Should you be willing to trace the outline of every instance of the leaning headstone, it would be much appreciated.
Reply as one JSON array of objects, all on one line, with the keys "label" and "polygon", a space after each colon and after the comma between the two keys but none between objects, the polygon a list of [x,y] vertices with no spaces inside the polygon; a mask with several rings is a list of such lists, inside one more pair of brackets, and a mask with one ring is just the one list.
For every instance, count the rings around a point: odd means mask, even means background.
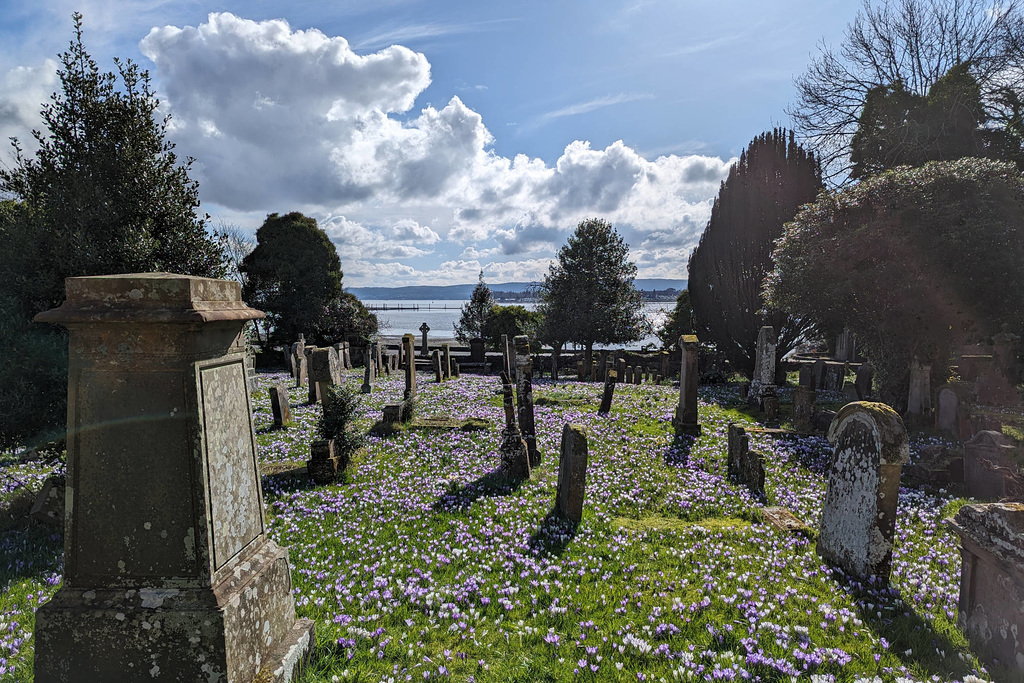
[{"label": "leaning headstone", "polygon": [[555,509],[558,516],[576,525],[581,522],[585,495],[586,471],[588,463],[588,441],[584,429],[579,425],[565,424],[562,435]]},{"label": "leaning headstone", "polygon": [[269,388],[269,394],[273,417],[273,425],[275,429],[292,426],[292,418],[287,388],[283,384],[279,384]]},{"label": "leaning headstone", "polygon": [[432,368],[434,372],[436,382],[439,383],[443,382],[444,377],[443,376],[441,354],[440,349],[435,349],[431,355]]},{"label": "leaning headstone", "polygon": [[680,392],[673,423],[677,435],[687,434],[692,435],[699,435],[701,431],[699,423],[697,398],[698,380],[698,361],[699,339],[694,335],[682,335],[679,340],[679,345],[681,349]]},{"label": "leaning headstone", "polygon": [[157,676],[167,681],[251,681],[278,668],[287,679],[313,643],[313,621],[295,618],[288,553],[267,536],[252,417],[245,386],[243,325],[264,315],[242,303],[239,283],[177,274],[150,273],[67,278],[65,303],[36,316],[35,321],[64,325],[69,331],[67,478],[63,586],[35,612],[35,679],[38,683],[134,681]]},{"label": "leaning headstone", "polygon": [[408,401],[414,397],[417,393],[416,386],[415,361],[414,351],[415,339],[413,334],[404,334],[402,339],[403,355],[405,375],[405,382],[404,399]]},{"label": "leaning headstone", "polygon": [[1020,503],[965,504],[947,524],[961,539],[961,575],[957,624],[965,632],[972,647],[990,667],[996,663],[1006,668],[1007,680],[1024,680],[1024,641],[1018,635],[1024,632],[1024,612],[1020,609],[1024,595],[1024,506]]},{"label": "leaning headstone", "polygon": [[998,500],[1007,496],[1012,484],[1019,474],[1018,453],[1012,442],[1000,432],[984,430],[974,435],[964,446],[964,487],[966,496],[982,500]]},{"label": "leaning headstone", "polygon": [[446,381],[452,377],[450,344],[446,343],[442,345],[442,361],[441,365],[443,377]]},{"label": "leaning headstone", "polygon": [[906,430],[900,416],[886,404],[869,402],[852,402],[843,407],[832,421],[828,431],[828,439],[834,446],[825,501],[821,514],[817,549],[821,558],[848,573],[863,579],[873,577],[887,585],[890,574],[901,468],[909,459],[909,444]]},{"label": "leaning headstone", "polygon": [[793,392],[793,422],[795,430],[803,434],[810,433],[813,429],[813,423],[815,404],[817,392],[806,386],[801,385],[795,388]]},{"label": "leaning headstone", "polygon": [[776,335],[774,328],[770,326],[763,326],[759,331],[756,348],[755,367],[748,397],[748,401],[763,408],[763,401],[765,397],[773,397],[777,395],[775,383],[775,369]]},{"label": "leaning headstone", "polygon": [[430,329],[426,322],[423,322],[419,329],[422,335],[421,352],[420,350],[421,355],[425,356],[429,355],[428,341],[427,334]]},{"label": "leaning headstone", "polygon": [[500,471],[507,476],[516,479],[526,479],[530,477],[530,460],[527,446],[516,425],[515,408],[512,385],[509,376],[503,372],[501,376],[506,424],[502,436],[502,441],[499,449],[500,457]]},{"label": "leaning headstone", "polygon": [[529,338],[523,335],[513,337],[513,345],[515,356],[517,405],[518,411],[519,429],[528,449],[531,469],[540,466],[540,454],[537,448],[532,389],[532,364],[529,349]]},{"label": "leaning headstone", "polygon": [[507,334],[501,334],[501,348],[503,364],[503,371],[511,378],[514,376],[513,365],[511,358],[511,353],[509,345],[509,340]]},{"label": "leaning headstone", "polygon": [[914,419],[928,416],[931,412],[930,365],[923,365],[915,358],[912,362],[910,368],[910,383],[907,412],[907,416]]},{"label": "leaning headstone", "polygon": [[734,423],[728,424],[727,441],[727,472],[729,477],[735,481],[739,481],[743,468],[743,461],[744,455],[749,449],[749,436],[741,425]]},{"label": "leaning headstone", "polygon": [[873,367],[870,363],[865,362],[861,364],[856,373],[855,386],[857,395],[859,400],[869,400],[872,395],[872,385],[874,372]]},{"label": "leaning headstone", "polygon": [[608,414],[612,403],[614,390],[617,379],[617,371],[610,369],[606,371],[604,389],[598,413],[601,414]]}]

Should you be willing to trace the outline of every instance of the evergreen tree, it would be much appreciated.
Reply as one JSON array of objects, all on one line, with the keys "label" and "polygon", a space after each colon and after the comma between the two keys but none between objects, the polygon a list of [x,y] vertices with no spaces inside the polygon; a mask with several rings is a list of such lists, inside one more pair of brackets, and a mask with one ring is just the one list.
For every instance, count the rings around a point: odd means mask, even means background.
[{"label": "evergreen tree", "polygon": [[479,280],[472,293],[469,302],[463,306],[460,319],[454,326],[454,331],[456,339],[463,343],[468,344],[472,338],[483,338],[489,310],[495,304],[490,290],[483,278],[483,270],[479,274]]},{"label": "evergreen tree", "polygon": [[29,439],[57,436],[65,429],[67,388],[67,337],[63,329],[32,323],[35,313],[57,306],[64,300],[66,277],[135,272],[165,271],[222,278],[224,254],[220,244],[206,232],[206,215],[199,216],[198,184],[189,178],[191,158],[180,164],[165,136],[169,118],[154,119],[159,102],[152,92],[148,74],[130,61],[115,60],[117,73],[102,73],[84,47],[81,14],[73,14],[75,34],[68,50],[59,56],[60,89],[42,109],[43,131],[32,131],[39,151],[27,157],[14,139],[15,161],[10,168],[0,169],[0,193],[11,199],[0,202],[0,384],[6,389],[0,403],[0,447],[14,446]]},{"label": "evergreen tree", "polygon": [[795,142],[792,134],[780,128],[756,137],[732,167],[714,203],[710,219],[689,261],[688,290],[700,338],[715,345],[736,369],[748,373],[753,371],[759,328],[772,325],[778,335],[777,356],[780,360],[809,328],[803,321],[780,312],[763,312],[762,292],[765,275],[772,269],[771,256],[773,241],[782,234],[783,224],[792,219],[800,205],[814,200],[822,185],[820,167],[814,156]]},{"label": "evergreen tree", "polygon": [[292,342],[301,333],[312,336],[329,308],[342,294],[342,274],[339,257],[333,244],[314,219],[297,212],[282,216],[272,212],[256,233],[257,247],[242,260],[240,268],[247,278],[242,292],[244,299],[251,305],[267,314],[268,322],[273,329],[272,340],[279,342]]},{"label": "evergreen tree", "polygon": [[680,336],[696,334],[696,323],[688,289],[683,289],[677,296],[675,307],[669,313],[662,327],[656,330],[656,334],[666,350],[677,347]]},{"label": "evergreen tree", "polygon": [[609,222],[602,219],[589,219],[580,222],[551,265],[540,293],[542,310],[553,324],[561,326],[564,340],[582,344],[586,351],[586,363],[591,363],[594,343],[608,344],[641,340],[648,332],[651,325],[644,315],[641,295],[633,283],[637,270],[635,264],[628,260],[629,247]]}]

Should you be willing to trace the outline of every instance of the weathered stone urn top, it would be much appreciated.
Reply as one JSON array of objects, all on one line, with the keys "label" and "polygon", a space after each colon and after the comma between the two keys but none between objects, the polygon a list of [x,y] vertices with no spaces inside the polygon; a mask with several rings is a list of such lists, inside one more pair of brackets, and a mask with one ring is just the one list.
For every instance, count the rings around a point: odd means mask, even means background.
[{"label": "weathered stone urn top", "polygon": [[220,321],[241,321],[266,317],[263,312],[248,307],[241,299],[240,283],[232,281],[178,274],[158,272],[93,276],[70,277],[66,279],[66,300],[60,307],[39,313],[34,317],[37,322],[64,324],[132,321],[133,322],[202,323]]}]

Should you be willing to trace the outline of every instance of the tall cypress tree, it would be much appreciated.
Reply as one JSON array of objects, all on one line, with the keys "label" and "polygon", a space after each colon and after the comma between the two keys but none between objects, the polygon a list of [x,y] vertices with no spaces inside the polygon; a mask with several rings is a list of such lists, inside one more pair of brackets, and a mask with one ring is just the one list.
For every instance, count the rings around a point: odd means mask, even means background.
[{"label": "tall cypress tree", "polygon": [[764,312],[762,298],[765,275],[772,270],[771,255],[774,241],[782,234],[782,225],[794,217],[799,206],[814,200],[822,185],[820,165],[814,155],[795,142],[793,134],[783,129],[776,129],[756,137],[732,167],[714,203],[710,220],[690,258],[688,290],[701,340],[712,341],[736,369],[749,373],[753,370],[758,332],[761,326],[772,325],[778,335],[777,358],[792,350],[808,326],[802,321],[778,312]]}]

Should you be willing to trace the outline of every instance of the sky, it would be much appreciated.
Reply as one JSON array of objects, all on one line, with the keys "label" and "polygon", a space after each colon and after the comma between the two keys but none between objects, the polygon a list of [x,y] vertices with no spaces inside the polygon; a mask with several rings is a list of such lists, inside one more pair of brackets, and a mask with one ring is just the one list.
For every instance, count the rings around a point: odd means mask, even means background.
[{"label": "sky", "polygon": [[[83,12],[85,47],[106,71],[115,57],[132,60],[149,70],[179,156],[192,156],[202,204],[214,227],[230,226],[252,236],[268,214],[300,211],[315,218],[339,250],[346,287],[473,283],[481,269],[487,282],[539,281],[579,221],[596,216],[610,220],[628,244],[640,277],[685,279],[688,256],[706,225],[722,179],[748,142],[763,131],[790,124],[785,108],[795,100],[794,82],[823,44],[837,45],[861,3],[851,0],[580,0],[493,2],[441,0],[226,1],[192,0],[0,0],[0,140],[15,136],[32,152],[31,129],[40,127],[39,109],[57,87],[56,59],[73,37],[72,12]],[[0,165],[13,163],[11,148],[0,146]]]}]

